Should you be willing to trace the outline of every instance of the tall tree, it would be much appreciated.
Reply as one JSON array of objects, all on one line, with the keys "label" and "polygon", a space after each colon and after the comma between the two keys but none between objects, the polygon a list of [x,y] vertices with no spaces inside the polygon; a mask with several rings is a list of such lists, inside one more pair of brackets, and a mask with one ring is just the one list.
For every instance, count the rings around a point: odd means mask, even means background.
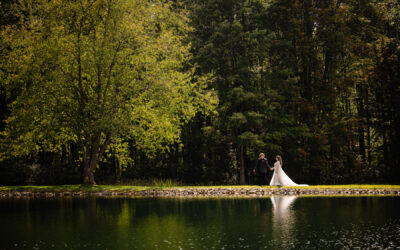
[{"label": "tall tree", "polygon": [[311,178],[323,182],[350,181],[374,172],[372,166],[378,164],[375,152],[379,146],[379,142],[373,127],[374,114],[373,109],[374,69],[376,65],[373,59],[376,53],[373,49],[378,47],[385,39],[382,28],[382,21],[387,11],[382,9],[382,1],[355,1],[351,0],[335,1],[273,1],[269,10],[270,25],[278,38],[272,48],[284,44],[289,45],[275,53],[276,57],[272,64],[282,69],[288,68],[299,80],[292,86],[300,91],[296,94],[291,96],[289,103],[295,103],[288,112],[294,114],[298,123],[305,125],[309,133],[302,134],[303,142],[299,152],[304,152],[304,158],[296,162],[302,167],[311,169]]},{"label": "tall tree", "polygon": [[267,54],[267,46],[270,35],[265,25],[267,5],[263,1],[251,0],[232,1],[228,0],[214,0],[212,1],[196,1],[192,3],[193,10],[192,22],[195,29],[193,35],[193,48],[195,56],[194,60],[200,65],[200,72],[215,72],[215,88],[221,101],[218,109],[219,115],[206,130],[208,135],[219,135],[216,143],[224,146],[227,150],[219,151],[225,153],[230,151],[234,154],[223,156],[233,158],[230,162],[239,164],[240,174],[240,184],[246,184],[246,171],[248,163],[248,154],[254,157],[254,153],[265,146],[260,134],[262,130],[268,108],[268,99],[262,78],[263,63]]},{"label": "tall tree", "polygon": [[11,89],[18,85],[21,92],[11,106],[11,114],[6,121],[6,126],[1,139],[2,151],[1,158],[35,154],[42,151],[59,152],[73,144],[78,145],[84,167],[83,184],[95,184],[94,173],[108,148],[118,148],[118,157],[125,159],[128,155],[126,139],[132,140],[137,147],[142,149],[149,155],[153,155],[158,150],[165,150],[169,144],[178,140],[181,126],[199,111],[209,112],[216,103],[216,99],[211,91],[205,91],[207,77],[194,76],[194,70],[187,61],[190,60],[189,45],[185,43],[185,37],[189,29],[185,15],[172,10],[171,5],[166,1],[126,0],[64,1],[31,1],[27,0],[17,3],[19,19],[18,24],[6,26],[2,31],[2,48],[8,51],[1,59],[1,76],[7,89]]},{"label": "tall tree", "polygon": [[194,59],[200,66],[200,72],[215,72],[215,88],[218,92],[220,103],[218,108],[219,114],[212,122],[208,121],[204,130],[207,140],[206,145],[212,141],[211,146],[219,145],[211,154],[223,154],[215,158],[231,159],[224,164],[237,164],[239,171],[239,182],[244,185],[249,179],[248,172],[254,165],[259,152],[264,152],[273,160],[275,154],[280,154],[287,151],[294,155],[299,136],[305,128],[297,125],[292,114],[285,112],[286,101],[295,89],[291,85],[295,79],[288,68],[279,68],[274,65],[274,59],[277,55],[272,52],[271,45],[276,38],[268,22],[269,18],[269,2],[258,0],[231,1],[227,0],[215,0],[213,1],[190,1],[193,7],[192,22],[194,27],[193,42]]},{"label": "tall tree", "polygon": [[373,167],[382,174],[383,178],[392,182],[399,182],[400,178],[400,156],[398,153],[400,149],[400,2],[391,0],[386,0],[379,4],[384,17],[383,33],[384,37],[374,47],[374,62],[376,66],[374,69],[370,91],[371,95],[371,112],[372,120],[371,125],[374,130],[374,141],[375,146],[372,151],[376,158],[378,158],[377,165]]}]

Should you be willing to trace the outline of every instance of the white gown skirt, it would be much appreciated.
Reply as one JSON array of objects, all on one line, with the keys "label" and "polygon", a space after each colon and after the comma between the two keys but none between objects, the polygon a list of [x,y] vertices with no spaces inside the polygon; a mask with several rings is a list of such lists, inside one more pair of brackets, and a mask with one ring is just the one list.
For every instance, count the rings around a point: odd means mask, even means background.
[{"label": "white gown skirt", "polygon": [[306,184],[298,184],[291,180],[291,178],[287,176],[287,175],[283,170],[281,166],[279,161],[276,161],[274,165],[274,172],[270,182],[270,186],[309,186]]}]

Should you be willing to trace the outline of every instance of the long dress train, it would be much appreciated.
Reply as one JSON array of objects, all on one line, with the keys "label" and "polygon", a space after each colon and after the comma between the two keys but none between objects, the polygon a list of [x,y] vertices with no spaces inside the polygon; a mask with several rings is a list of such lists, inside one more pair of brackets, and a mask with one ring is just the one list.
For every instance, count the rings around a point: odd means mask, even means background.
[{"label": "long dress train", "polygon": [[269,185],[272,186],[309,186],[306,184],[297,184],[288,177],[282,168],[282,167],[279,161],[276,161],[274,164],[274,172]]}]

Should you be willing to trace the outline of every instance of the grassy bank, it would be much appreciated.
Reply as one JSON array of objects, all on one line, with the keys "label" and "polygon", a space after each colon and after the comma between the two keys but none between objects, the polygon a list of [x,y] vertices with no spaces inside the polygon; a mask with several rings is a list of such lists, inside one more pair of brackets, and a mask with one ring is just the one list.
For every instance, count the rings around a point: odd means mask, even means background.
[{"label": "grassy bank", "polygon": [[[0,191],[32,191],[43,192],[47,191],[54,192],[83,191],[87,192],[108,191],[129,191],[152,190],[186,188],[204,189],[205,188],[209,189],[228,188],[260,188],[260,186],[238,186],[240,185],[232,186],[165,186],[161,185],[157,186],[141,186],[119,185],[96,185],[92,186],[84,185],[56,185],[52,186],[0,186]],[[286,188],[315,189],[400,189],[400,185],[387,185],[357,184],[350,185],[315,185],[307,186],[285,187]],[[272,188],[278,188],[275,186],[263,186],[261,187],[267,189]]]}]

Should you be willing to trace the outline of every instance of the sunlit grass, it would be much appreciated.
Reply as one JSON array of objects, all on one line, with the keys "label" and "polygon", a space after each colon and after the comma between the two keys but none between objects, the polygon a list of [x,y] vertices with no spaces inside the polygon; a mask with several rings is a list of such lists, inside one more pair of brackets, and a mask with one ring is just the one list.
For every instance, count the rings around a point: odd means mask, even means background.
[{"label": "sunlit grass", "polygon": [[43,186],[0,186],[0,191],[31,191],[44,192],[49,191],[54,192],[83,191],[87,192],[106,191],[112,192],[123,191],[157,190],[178,189],[183,189],[187,188],[194,189],[208,189],[231,188],[237,189],[244,188],[263,188],[267,189],[272,188],[280,188],[313,189],[400,189],[400,185],[386,185],[362,184],[340,185],[322,185],[300,186],[288,186],[284,187],[268,186],[253,186],[249,185],[245,186],[234,185],[226,186],[175,186],[175,184],[171,182],[172,183],[159,182],[161,183],[152,183],[153,185],[144,186],[132,185],[92,185],[94,186],[86,185],[65,185]]},{"label": "sunlit grass", "polygon": [[298,188],[311,189],[309,188],[316,189],[399,189],[400,187],[400,185],[379,184],[349,184],[347,185],[318,185],[302,186],[286,187],[289,188]]},{"label": "sunlit grass", "polygon": [[213,189],[222,188],[263,188],[267,189],[272,188],[282,188],[303,189],[400,189],[400,185],[378,184],[379,185],[371,184],[351,184],[347,185],[321,185],[299,186],[266,186],[246,185],[242,186],[238,185],[224,186],[191,186],[173,187],[176,188],[209,188]]},{"label": "sunlit grass", "polygon": [[121,182],[121,186],[142,186],[149,187],[147,186],[156,187],[172,187],[183,186],[183,184],[181,182],[169,179],[161,179],[155,178],[157,179],[134,179],[126,181],[125,180],[122,184]]}]

